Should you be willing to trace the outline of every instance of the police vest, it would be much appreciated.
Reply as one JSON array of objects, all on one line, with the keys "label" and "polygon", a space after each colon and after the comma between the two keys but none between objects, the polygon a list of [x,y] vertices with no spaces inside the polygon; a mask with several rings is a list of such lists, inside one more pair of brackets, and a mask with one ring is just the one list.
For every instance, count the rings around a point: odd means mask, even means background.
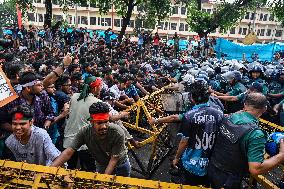
[{"label": "police vest", "polygon": [[254,130],[259,129],[257,125],[253,123],[249,124],[238,125],[232,124],[228,117],[223,119],[224,120],[219,129],[216,141],[210,161],[214,166],[225,172],[240,176],[243,176],[247,174],[249,170],[248,167],[248,161],[246,156],[242,150],[240,140],[244,135]]}]

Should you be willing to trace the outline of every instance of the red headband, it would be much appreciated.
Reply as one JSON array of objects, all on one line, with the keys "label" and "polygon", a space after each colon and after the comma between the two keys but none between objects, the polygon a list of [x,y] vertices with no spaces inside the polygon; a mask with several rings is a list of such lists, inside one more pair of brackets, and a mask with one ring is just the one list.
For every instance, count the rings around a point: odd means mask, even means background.
[{"label": "red headband", "polygon": [[15,113],[14,119],[17,120],[22,120],[24,117],[25,116],[21,113]]},{"label": "red headband", "polygon": [[90,84],[90,87],[93,88],[100,86],[102,83],[102,79],[100,78],[98,78]]},{"label": "red headband", "polygon": [[100,113],[96,114],[92,114],[90,115],[91,117],[91,121],[104,121],[109,120],[109,113]]}]

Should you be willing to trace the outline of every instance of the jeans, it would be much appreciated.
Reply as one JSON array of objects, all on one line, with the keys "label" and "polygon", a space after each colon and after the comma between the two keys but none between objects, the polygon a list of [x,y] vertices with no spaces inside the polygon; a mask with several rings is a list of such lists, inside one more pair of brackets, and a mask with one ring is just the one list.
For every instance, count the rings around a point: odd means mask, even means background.
[{"label": "jeans", "polygon": [[225,172],[219,169],[212,164],[209,163],[208,172],[209,181],[210,181],[214,189],[222,189],[220,188],[229,189],[239,189],[241,188],[241,184],[243,177],[239,175],[233,175],[235,174]]},{"label": "jeans", "polygon": [[[115,168],[113,171],[112,175],[128,177],[130,177],[131,170],[131,166],[128,157],[127,160],[123,163],[116,167]],[[104,173],[106,168],[107,167],[103,165],[99,165],[97,162],[96,167],[96,171],[99,173]]]},{"label": "jeans", "polygon": [[79,159],[81,170],[86,171],[87,171],[91,172],[96,170],[95,160],[88,151],[89,150],[83,150],[79,151],[76,151],[71,158],[67,163],[68,163],[68,169],[76,169],[77,167],[78,159]]}]

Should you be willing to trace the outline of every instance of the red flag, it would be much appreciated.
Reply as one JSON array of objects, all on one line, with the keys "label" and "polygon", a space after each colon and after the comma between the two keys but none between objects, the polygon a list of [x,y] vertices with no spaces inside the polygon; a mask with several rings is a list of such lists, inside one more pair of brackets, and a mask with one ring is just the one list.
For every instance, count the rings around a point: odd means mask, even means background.
[{"label": "red flag", "polygon": [[18,21],[18,27],[21,28],[22,26],[22,14],[18,7],[18,4],[16,4],[17,13]]}]

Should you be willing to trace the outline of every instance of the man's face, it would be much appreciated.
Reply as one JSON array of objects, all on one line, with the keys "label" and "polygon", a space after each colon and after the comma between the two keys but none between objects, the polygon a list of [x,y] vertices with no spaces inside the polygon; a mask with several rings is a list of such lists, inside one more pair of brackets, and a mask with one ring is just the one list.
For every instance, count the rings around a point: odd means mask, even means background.
[{"label": "man's face", "polygon": [[105,120],[97,121],[91,121],[92,124],[96,134],[97,135],[101,138],[105,138],[107,134],[107,130],[109,126],[109,119]]},{"label": "man's face", "polygon": [[80,68],[81,67],[78,67],[74,69],[73,72],[73,73],[77,73],[81,71]]},{"label": "man's face", "polygon": [[69,78],[68,81],[62,85],[62,91],[67,94],[71,94],[72,90],[71,89],[71,84],[72,86],[71,81]]},{"label": "man's face", "polygon": [[20,140],[24,139],[29,136],[30,132],[31,132],[31,128],[32,122],[31,120],[17,120],[13,119],[12,122],[12,129],[13,133],[18,140]]},{"label": "man's face", "polygon": [[124,90],[126,88],[125,83],[119,83],[118,86],[119,90]]},{"label": "man's face", "polygon": [[53,84],[49,86],[48,86],[46,90],[48,94],[53,95],[55,94],[56,88],[55,90],[55,85]]},{"label": "man's face", "polygon": [[87,71],[85,72],[89,72],[88,73],[92,71],[91,66],[89,66],[85,69]]},{"label": "man's face", "polygon": [[34,96],[35,95],[40,95],[43,89],[43,85],[41,81],[37,81],[35,85],[30,88],[32,89],[31,92]]},{"label": "man's face", "polygon": [[259,78],[261,73],[259,72],[252,72],[251,74],[253,79],[255,79]]}]

